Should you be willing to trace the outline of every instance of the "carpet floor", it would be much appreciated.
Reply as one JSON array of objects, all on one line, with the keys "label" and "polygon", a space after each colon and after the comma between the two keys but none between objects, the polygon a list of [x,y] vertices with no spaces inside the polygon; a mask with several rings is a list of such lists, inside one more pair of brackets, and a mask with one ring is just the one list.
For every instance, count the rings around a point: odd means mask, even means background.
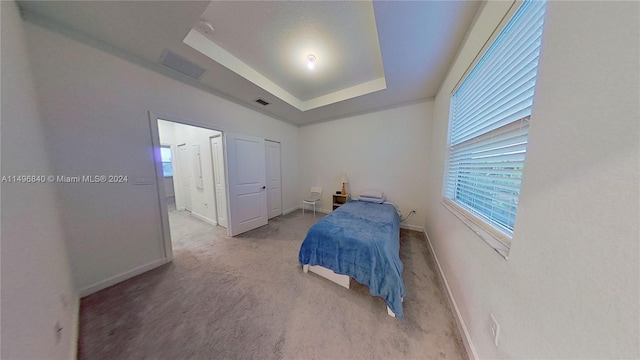
[{"label": "carpet floor", "polygon": [[317,217],[297,211],[270,220],[268,225],[233,238],[227,236],[226,229],[205,223],[182,211],[170,211],[170,223],[175,259],[170,263],[81,299],[79,359],[466,359],[467,355],[456,327],[455,321],[437,277],[436,268],[423,233],[401,229],[401,259],[405,265],[403,275],[407,295],[404,302],[405,320],[400,321],[387,315],[385,302],[381,298],[369,296],[367,287],[351,280],[351,289],[347,289],[311,273],[304,274],[297,260],[299,247],[307,231],[322,215]]}]

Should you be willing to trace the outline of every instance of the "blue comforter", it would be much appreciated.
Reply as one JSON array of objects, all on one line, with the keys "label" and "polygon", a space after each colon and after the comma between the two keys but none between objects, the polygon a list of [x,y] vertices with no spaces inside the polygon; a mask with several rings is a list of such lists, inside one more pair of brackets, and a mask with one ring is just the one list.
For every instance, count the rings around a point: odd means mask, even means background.
[{"label": "blue comforter", "polygon": [[350,201],[323,218],[311,228],[302,244],[299,254],[299,264],[319,265],[330,269],[339,274],[344,274],[369,287],[371,295],[382,297],[399,319],[404,319],[402,298],[406,295],[402,278],[403,265],[399,257],[399,217],[394,206],[389,204],[379,204],[361,201]]}]

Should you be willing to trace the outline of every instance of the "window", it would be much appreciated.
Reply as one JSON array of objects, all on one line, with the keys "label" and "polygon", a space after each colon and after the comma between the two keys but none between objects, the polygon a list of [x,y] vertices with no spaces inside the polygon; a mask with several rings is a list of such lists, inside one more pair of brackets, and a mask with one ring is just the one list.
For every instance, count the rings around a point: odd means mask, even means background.
[{"label": "window", "polygon": [[445,203],[488,233],[508,249],[514,228],[527,145],[528,132],[535,85],[545,6],[544,1],[524,1],[484,54],[454,92],[451,99],[447,165],[444,188]]},{"label": "window", "polygon": [[163,176],[166,177],[172,177],[173,175],[172,162],[172,155],[171,148],[167,146],[163,146],[160,148],[161,152],[161,159],[163,172]]}]

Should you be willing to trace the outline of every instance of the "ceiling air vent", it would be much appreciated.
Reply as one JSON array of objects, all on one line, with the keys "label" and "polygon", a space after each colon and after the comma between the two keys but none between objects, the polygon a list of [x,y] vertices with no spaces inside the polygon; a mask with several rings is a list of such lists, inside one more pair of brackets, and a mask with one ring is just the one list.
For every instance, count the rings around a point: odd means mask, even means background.
[{"label": "ceiling air vent", "polygon": [[161,56],[160,60],[162,64],[172,69],[190,77],[195,79],[199,79],[206,70],[188,60],[169,50],[165,50]]},{"label": "ceiling air vent", "polygon": [[255,102],[261,105],[265,106],[270,104],[270,103],[260,98],[259,98],[255,100]]}]

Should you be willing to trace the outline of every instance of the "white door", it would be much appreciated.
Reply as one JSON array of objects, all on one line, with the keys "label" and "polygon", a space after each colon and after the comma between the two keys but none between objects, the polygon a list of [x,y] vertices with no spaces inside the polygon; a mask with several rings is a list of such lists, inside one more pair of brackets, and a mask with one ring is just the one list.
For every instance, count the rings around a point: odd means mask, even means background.
[{"label": "white door", "polygon": [[230,236],[234,236],[267,224],[266,183],[265,156],[265,148],[264,139],[237,134],[225,133],[225,141],[227,160],[229,214],[228,231]]},{"label": "white door", "polygon": [[210,138],[214,178],[214,188],[216,201],[217,223],[224,228],[228,228],[227,219],[227,211],[226,190],[224,168],[224,163],[222,139],[221,135],[217,135]]},{"label": "white door", "polygon": [[190,185],[191,179],[190,172],[188,148],[185,143],[177,146],[178,150],[178,164],[181,187],[181,193],[185,211],[186,210],[191,211],[192,208],[191,203],[191,189]]},{"label": "white door", "polygon": [[270,219],[282,214],[281,185],[280,149],[281,143],[272,141],[265,140],[266,158],[267,194],[267,198],[268,218]]}]

